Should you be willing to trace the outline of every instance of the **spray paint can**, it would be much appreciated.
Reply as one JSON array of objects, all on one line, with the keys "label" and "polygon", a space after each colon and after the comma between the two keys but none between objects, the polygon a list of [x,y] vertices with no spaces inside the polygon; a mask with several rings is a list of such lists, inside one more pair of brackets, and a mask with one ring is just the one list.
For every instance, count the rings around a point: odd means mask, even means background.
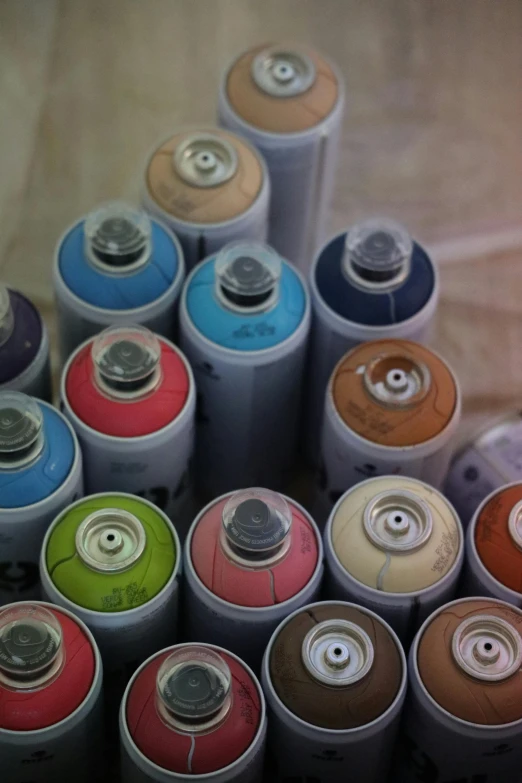
[{"label": "spray paint can", "polygon": [[337,69],[321,55],[307,48],[283,45],[268,46],[262,45],[249,50],[238,57],[225,73],[220,89],[218,110],[219,124],[249,139],[265,158],[270,176],[272,193],[270,206],[269,243],[283,256],[307,271],[313,255],[326,236],[336,169],[339,165],[339,146],[344,104],[342,79]]},{"label": "spray paint can", "polygon": [[117,325],[141,324],[171,340],[175,337],[177,304],[184,276],[184,262],[181,247],[176,237],[161,223],[150,220],[146,213],[119,202],[112,202],[98,208],[77,222],[65,232],[58,244],[54,262],[53,277],[62,358],[64,362],[76,347],[108,326]]},{"label": "spray paint can", "polygon": [[466,595],[484,595],[496,598],[522,608],[522,482],[518,481],[494,491],[481,503],[468,528],[466,546],[466,562],[464,588]]},{"label": "spray paint can", "polygon": [[370,479],[357,485],[343,495],[334,508],[327,524],[324,539],[327,573],[325,597],[355,602],[374,611],[391,625],[405,646],[409,645],[419,627],[434,610],[454,597],[464,555],[464,535],[456,513],[441,493],[417,479],[396,476]]},{"label": "spray paint can", "polygon": [[183,291],[180,310],[180,343],[194,370],[198,392],[197,474],[202,495],[211,498],[235,488],[261,483],[273,489],[280,489],[287,481],[295,463],[299,422],[301,387],[310,321],[310,306],[305,284],[297,271],[268,247],[251,242],[230,245],[197,267],[188,278]]},{"label": "spray paint can", "polygon": [[447,473],[453,446],[453,438],[459,422],[461,405],[458,383],[450,368],[439,356],[419,344],[404,340],[380,340],[361,344],[349,352],[337,365],[331,377],[326,395],[321,446],[322,467],[319,472],[317,503],[317,518],[326,519],[334,504],[345,490],[364,479],[376,476],[401,474],[417,478],[439,489]]},{"label": "spray paint can", "polygon": [[35,306],[23,295],[0,284],[0,391],[7,390],[18,391],[51,402],[52,394],[48,334],[44,321]]},{"label": "spray paint can", "polygon": [[128,684],[120,709],[120,733],[122,749],[122,779],[129,783],[172,783],[191,780],[218,783],[261,783],[266,731],[265,701],[259,683],[250,668],[233,654],[219,647],[184,644],[157,653],[141,666]]},{"label": "spray paint can", "polygon": [[336,364],[347,351],[362,342],[387,338],[403,338],[426,344],[429,339],[438,300],[439,287],[437,270],[426,251],[410,237],[405,228],[391,220],[380,218],[359,223],[330,240],[317,256],[310,274],[310,283],[313,315],[309,359],[306,442],[307,459],[314,465],[317,460],[325,396],[329,378]]},{"label": "spray paint can", "polygon": [[498,420],[477,434],[458,451],[452,461],[445,484],[445,492],[457,510],[463,524],[467,526],[481,502],[492,492],[506,484],[522,480],[522,412],[513,412]]},{"label": "spray paint can", "polygon": [[175,521],[179,533],[190,521],[187,517],[192,495],[191,466],[194,442],[195,392],[192,372],[184,356],[171,342],[156,336],[143,327],[111,327],[78,348],[68,361],[62,376],[61,396],[63,409],[76,432],[83,452],[86,490],[88,494],[112,490],[136,494],[152,501]]},{"label": "spray paint can", "polygon": [[262,683],[269,712],[268,752],[274,756],[277,782],[296,780],[336,783],[341,780],[352,780],[358,783],[379,783],[386,780],[406,689],[406,660],[400,643],[392,629],[373,612],[353,604],[338,602],[322,602],[303,607],[283,620],[272,636],[263,660]]},{"label": "spray paint can", "polygon": [[176,640],[179,579],[181,556],[179,538],[167,516],[146,500],[122,493],[100,493],[76,502],[59,514],[45,535],[40,562],[40,573],[44,595],[50,601],[73,612],[89,627],[99,646],[106,670],[120,670],[142,661],[153,652]]},{"label": "spray paint can", "polygon": [[481,598],[453,601],[437,610],[422,626],[410,651],[408,697],[402,730],[401,747],[393,780],[410,783],[512,783],[519,780],[522,761],[522,612],[504,603]]},{"label": "spray paint can", "polygon": [[83,494],[82,459],[77,439],[69,423],[57,410],[45,403],[18,392],[0,391],[0,605],[19,600],[32,600],[39,597],[39,573],[38,566],[41,547],[46,530],[56,514]]},{"label": "spray paint can", "polygon": [[0,754],[3,780],[7,783],[44,783],[74,780],[83,783],[99,778],[102,742],[101,703],[102,670],[100,656],[92,635],[82,622],[71,613],[41,602],[37,604],[19,602],[0,608]]},{"label": "spray paint can", "polygon": [[247,239],[264,242],[267,238],[270,191],[268,173],[262,157],[244,138],[217,128],[200,128],[191,130],[179,131],[154,150],[147,161],[143,202],[146,210],[164,220],[177,235],[183,248],[187,269],[192,269],[197,263],[232,241]]},{"label": "spray paint can", "polygon": [[203,509],[192,524],[185,546],[185,638],[191,641],[215,644],[231,649],[257,671],[267,643],[277,624],[292,611],[317,598],[323,573],[323,554],[321,538],[314,522],[304,509],[293,500],[265,489],[253,488],[222,496]]}]

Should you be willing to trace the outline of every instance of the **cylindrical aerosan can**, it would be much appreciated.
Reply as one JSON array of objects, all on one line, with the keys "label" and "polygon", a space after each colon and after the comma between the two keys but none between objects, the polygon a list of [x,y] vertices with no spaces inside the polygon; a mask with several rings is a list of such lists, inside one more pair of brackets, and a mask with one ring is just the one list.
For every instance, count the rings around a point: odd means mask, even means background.
[{"label": "cylindrical aerosan can", "polygon": [[43,538],[55,515],[83,494],[82,460],[78,441],[71,426],[59,412],[46,403],[29,397],[19,392],[0,391],[0,605],[17,600],[31,600],[39,597],[39,573],[38,566]]},{"label": "cylindrical aerosan can", "polygon": [[420,479],[439,489],[447,473],[453,446],[453,437],[460,419],[461,400],[457,380],[447,364],[437,355],[419,344],[403,340],[380,340],[361,344],[349,352],[337,365],[331,377],[326,396],[321,445],[322,464],[319,474],[317,515],[324,520],[345,490],[364,479],[376,476],[401,474]]},{"label": "cylindrical aerosan can", "polygon": [[440,608],[422,626],[410,651],[409,668],[409,687],[396,773],[392,780],[403,783],[515,783],[521,779],[522,755],[522,612],[502,602],[479,598],[471,598],[452,602]]},{"label": "cylindrical aerosan can", "polygon": [[39,567],[43,591],[47,599],[74,612],[91,630],[99,646],[106,669],[113,671],[135,665],[157,650],[176,641],[179,580],[181,557],[179,538],[168,517],[150,502],[124,493],[101,493],[78,501],[58,515],[45,536]]},{"label": "cylindrical aerosan can", "polygon": [[334,508],[327,524],[324,541],[327,570],[325,597],[354,602],[373,610],[391,625],[403,643],[407,646],[422,623],[434,610],[454,597],[464,554],[464,536],[456,512],[440,492],[415,479],[395,476],[370,479],[357,485],[343,495]]},{"label": "cylindrical aerosan can", "polygon": [[344,104],[342,79],[337,70],[321,55],[299,45],[257,46],[239,56],[225,74],[220,90],[218,111],[220,124],[248,138],[262,153],[267,163],[271,182],[269,241],[281,254],[306,271],[317,248],[325,238],[336,170],[339,164],[339,144]]},{"label": "cylindrical aerosan can", "polygon": [[509,483],[522,480],[522,412],[514,412],[498,420],[480,432],[457,452],[452,461],[445,484],[445,492],[457,510],[464,525],[468,524],[481,502],[493,491]]},{"label": "cylindrical aerosan can", "polygon": [[194,444],[195,392],[193,375],[188,362],[175,346],[163,338],[158,338],[143,327],[114,327],[104,331],[96,338],[83,344],[70,358],[63,372],[61,394],[63,408],[78,436],[83,451],[86,492],[90,494],[106,491],[130,492],[150,500],[170,516],[181,534],[190,521],[188,517],[192,491],[191,466]]},{"label": "cylindrical aerosan can", "polygon": [[307,458],[313,465],[317,460],[319,450],[320,428],[324,410],[324,401],[329,378],[336,364],[346,352],[361,342],[386,338],[404,338],[424,343],[429,339],[438,300],[438,274],[432,261],[424,249],[412,239],[401,225],[386,219],[373,219],[355,225],[329,242],[320,252],[311,271],[310,280],[312,303],[312,326],[309,357],[306,442]]},{"label": "cylindrical aerosan can", "polygon": [[277,781],[313,781],[319,783],[337,783],[344,780],[352,780],[358,783],[381,783],[386,780],[406,689],[406,660],[398,639],[392,629],[374,613],[353,604],[338,602],[322,602],[303,607],[284,620],[273,634],[263,660],[262,681],[269,712],[268,749],[275,763]]},{"label": "cylindrical aerosan can", "polygon": [[465,580],[464,587],[466,595],[485,595],[505,601],[522,608],[522,481],[505,486],[490,494],[479,507],[467,531]]},{"label": "cylindrical aerosan can", "polygon": [[218,783],[261,783],[266,731],[265,701],[260,686],[253,672],[235,655],[219,647],[184,644],[157,653],[141,666],[129,683],[122,702],[120,714],[120,733],[122,749],[122,779],[127,783],[172,783],[191,780]]},{"label": "cylindrical aerosan can", "polygon": [[234,652],[257,670],[267,643],[277,624],[292,611],[317,598],[323,573],[323,553],[321,539],[314,522],[302,507],[292,500],[264,489],[253,488],[225,495],[209,504],[194,521],[185,545],[185,638],[224,646]]},{"label": "cylindrical aerosan can", "polygon": [[75,348],[89,338],[110,325],[141,324],[169,339],[175,339],[177,304],[184,276],[184,262],[181,247],[176,237],[161,223],[149,219],[146,213],[118,202],[113,202],[102,206],[69,228],[58,243],[54,265],[53,275],[62,357],[64,362]]},{"label": "cylindrical aerosan can", "polygon": [[298,272],[268,247],[255,243],[238,243],[227,247],[197,267],[189,277],[183,291],[180,312],[181,344],[194,370],[198,392],[197,475],[203,495],[212,498],[232,489],[261,483],[273,489],[282,488],[294,467],[297,444],[301,390],[310,320],[310,305],[305,285]]},{"label": "cylindrical aerosan can", "polygon": [[61,783],[68,781],[86,783],[100,779],[103,759],[101,701],[102,669],[100,656],[92,635],[83,623],[71,613],[44,603],[32,604],[20,601],[0,609],[0,751],[1,779],[7,783]]},{"label": "cylindrical aerosan can", "polygon": [[49,341],[46,326],[36,307],[23,295],[0,284],[0,390],[18,391],[51,402],[52,394],[49,352]]},{"label": "cylindrical aerosan can", "polygon": [[179,131],[153,151],[147,162],[143,203],[148,212],[161,217],[177,235],[183,247],[187,269],[193,268],[199,261],[216,252],[225,244],[242,239],[264,242],[267,237],[270,188],[266,166],[260,155],[246,140],[228,132],[216,128]]}]

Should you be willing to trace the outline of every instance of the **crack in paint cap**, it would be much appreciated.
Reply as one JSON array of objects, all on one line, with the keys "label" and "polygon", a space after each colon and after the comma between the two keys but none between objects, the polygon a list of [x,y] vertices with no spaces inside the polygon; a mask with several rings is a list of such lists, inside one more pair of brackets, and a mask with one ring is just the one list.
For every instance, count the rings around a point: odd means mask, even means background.
[{"label": "crack in paint cap", "polygon": [[311,58],[302,52],[295,50],[272,47],[261,51],[253,60],[251,70],[253,80],[260,89],[272,97],[287,98],[299,95],[307,91],[314,84],[316,77],[316,68]]},{"label": "crack in paint cap", "polygon": [[230,670],[224,659],[210,648],[193,645],[182,645],[167,657],[159,669],[156,682],[158,712],[166,724],[189,733],[206,731],[222,722],[231,707],[231,689],[232,679]]},{"label": "crack in paint cap", "polygon": [[234,493],[223,508],[222,517],[225,539],[229,546],[227,554],[239,553],[240,557],[247,559],[269,558],[275,554],[280,555],[286,552],[290,544],[290,533],[292,522],[292,513],[284,498],[279,494],[266,489],[252,488]]},{"label": "crack in paint cap", "polygon": [[0,347],[8,340],[12,333],[14,328],[14,316],[11,304],[9,291],[6,286],[0,283]]},{"label": "crack in paint cap", "polygon": [[17,469],[30,463],[40,454],[44,446],[43,425],[43,417],[41,409],[34,399],[22,393],[6,391],[0,393],[0,469]]},{"label": "crack in paint cap", "polygon": [[0,684],[17,689],[32,689],[49,683],[60,672],[64,662],[61,625],[55,615],[44,606],[22,603],[14,604],[0,611]]},{"label": "crack in paint cap", "polygon": [[282,262],[278,254],[268,246],[253,242],[237,242],[226,246],[217,255],[215,265],[216,292],[219,299],[227,308],[251,313],[268,309],[277,301],[279,283],[282,271]]},{"label": "crack in paint cap", "polygon": [[145,212],[133,208],[121,202],[109,202],[87,215],[84,225],[85,247],[87,256],[93,264],[113,273],[134,271],[142,266],[149,260],[152,246],[151,239],[152,228],[150,220]]},{"label": "crack in paint cap", "polygon": [[214,187],[223,184],[232,178],[238,169],[238,160],[236,151],[233,146],[225,139],[216,135],[207,133],[196,133],[190,135],[176,147],[173,157],[173,165],[178,175],[186,182],[191,185],[202,188]]},{"label": "crack in paint cap", "polygon": [[95,372],[95,381],[100,390],[112,397],[131,399],[141,397],[153,390],[161,381],[161,347],[158,339],[151,331],[141,326],[126,326],[124,327],[110,327],[99,334],[93,342],[91,351]]},{"label": "crack in paint cap", "polygon": [[378,292],[387,291],[401,284],[409,274],[413,249],[413,242],[407,230],[400,224],[388,219],[378,218],[356,224],[347,231],[343,264],[344,272],[353,284],[365,290],[369,288]]}]

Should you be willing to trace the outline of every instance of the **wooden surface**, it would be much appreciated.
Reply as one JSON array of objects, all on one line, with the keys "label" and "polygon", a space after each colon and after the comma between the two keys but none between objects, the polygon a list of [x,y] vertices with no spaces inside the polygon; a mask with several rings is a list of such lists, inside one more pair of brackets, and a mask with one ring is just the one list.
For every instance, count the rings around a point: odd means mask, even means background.
[{"label": "wooden surface", "polygon": [[301,40],[316,46],[337,62],[347,82],[347,115],[331,229],[338,229],[363,216],[386,214],[404,222],[419,241],[426,243],[441,262],[442,295],[436,347],[452,362],[461,379],[468,423],[519,404],[522,390],[522,138],[522,2],[516,0],[174,0],[3,0],[0,7],[0,277],[34,297],[53,329],[50,269],[55,243],[68,224],[101,201],[121,196],[137,201],[145,156],[154,142],[181,124],[213,121],[219,74],[236,52],[260,41]]}]

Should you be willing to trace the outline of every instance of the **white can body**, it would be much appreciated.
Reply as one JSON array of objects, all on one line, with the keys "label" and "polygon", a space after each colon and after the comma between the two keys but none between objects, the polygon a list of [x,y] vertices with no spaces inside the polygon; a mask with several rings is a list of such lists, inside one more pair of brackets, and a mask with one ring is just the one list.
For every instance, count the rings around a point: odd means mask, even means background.
[{"label": "white can body", "polygon": [[379,327],[363,325],[348,321],[337,314],[328,306],[318,291],[313,267],[309,278],[312,307],[312,322],[308,358],[305,446],[307,460],[312,465],[317,465],[319,458],[321,425],[324,412],[325,398],[329,379],[336,365],[343,355],[361,342],[391,338],[406,339],[425,344],[430,342],[438,299],[438,277],[435,266],[435,285],[432,295],[427,303],[415,316],[400,323]]},{"label": "white can body", "polygon": [[224,78],[222,82],[218,106],[218,121],[221,126],[247,138],[262,154],[266,162],[270,176],[271,194],[268,241],[283,257],[289,259],[305,273],[308,269],[314,253],[325,238],[327,232],[330,207],[333,194],[335,174],[339,164],[339,150],[344,104],[341,79],[338,75],[339,96],[333,111],[325,119],[310,130],[287,134],[267,132],[248,124],[239,117],[228,102]]},{"label": "white can body", "polygon": [[419,783],[423,781],[438,783],[513,783],[521,779],[522,759],[522,721],[501,726],[475,725],[456,718],[438,706],[428,694],[421,680],[416,661],[417,644],[410,649],[409,666],[410,673],[408,695],[401,732],[402,753],[391,780],[403,783]]},{"label": "white can body", "polygon": [[522,415],[514,413],[490,426],[457,452],[451,464],[445,485],[445,492],[458,511],[464,526],[469,523],[479,505],[490,493],[506,484],[522,479]]},{"label": "white can body", "polygon": [[196,470],[203,496],[212,498],[234,489],[252,486],[262,486],[275,490],[281,489],[293,470],[297,451],[302,379],[305,366],[307,342],[310,324],[310,304],[307,296],[305,312],[299,326],[291,336],[274,347],[257,351],[243,351],[226,349],[205,338],[194,326],[189,316],[183,295],[180,310],[180,343],[194,370],[198,393],[198,420]]},{"label": "white can body", "polygon": [[[142,665],[137,671],[128,685],[120,708],[120,729],[122,781],[126,783],[174,783],[181,781],[200,783],[246,783],[261,783],[263,776],[263,767],[266,738],[266,709],[262,691],[259,689],[262,708],[262,713],[259,727],[252,743],[239,759],[227,767],[208,774],[198,774],[190,775],[171,772],[164,769],[149,760],[139,749],[134,742],[129,731],[126,718],[126,704],[132,683],[143,667]],[[227,654],[236,657],[232,652],[226,650]],[[255,676],[249,671],[255,682]]]},{"label": "white can body", "polygon": [[[14,508],[0,508],[0,552],[2,575],[0,582],[0,605],[14,601],[39,599],[40,593],[40,583],[38,571],[42,544],[48,528],[58,513],[83,496],[82,454],[74,431],[67,421],[75,447],[74,459],[69,473],[62,485],[44,500],[24,507]],[[47,405],[43,401],[39,405]]]},{"label": "white can body", "polygon": [[[479,595],[491,597],[504,601],[522,609],[522,594],[509,588],[496,579],[487,569],[482,562],[478,553],[475,541],[476,525],[484,506],[493,498],[498,491],[494,489],[482,502],[475,513],[466,533],[466,560],[463,583],[461,589],[461,594],[470,597]],[[516,482],[512,484],[506,484],[506,488],[520,484]]]},{"label": "white can body", "polygon": [[59,335],[61,360],[65,362],[73,351],[82,343],[109,326],[141,325],[170,340],[174,340],[176,336],[177,305],[184,278],[184,268],[183,254],[178,239],[162,224],[163,230],[168,232],[171,239],[177,250],[178,266],[175,278],[167,290],[157,299],[144,306],[127,310],[116,310],[97,307],[81,299],[71,291],[62,277],[59,266],[59,249],[63,240],[73,228],[67,229],[58,245],[53,264],[53,283]]},{"label": "white can body", "polygon": [[419,627],[438,607],[452,600],[455,596],[464,557],[464,548],[462,540],[459,553],[452,568],[439,582],[428,588],[411,593],[389,593],[370,588],[352,577],[341,565],[333,550],[329,532],[330,520],[325,533],[324,541],[326,565],[326,571],[324,595],[329,600],[339,600],[356,603],[369,609],[377,614],[391,626],[407,649]]},{"label": "white can body", "polygon": [[[105,669],[110,672],[121,671],[142,661],[158,650],[175,643],[177,638],[178,619],[179,585],[181,566],[181,547],[177,533],[169,519],[163,514],[164,521],[171,531],[177,556],[177,562],[167,583],[160,592],[143,605],[121,612],[100,612],[84,608],[68,599],[55,586],[48,571],[45,554],[51,530],[47,533],[43,543],[40,560],[40,574],[43,594],[48,601],[67,610],[82,620],[92,633],[100,649]],[[160,513],[154,506],[155,513]]]},{"label": "white can body", "polygon": [[[100,778],[103,767],[102,702],[102,668],[100,656],[93,639],[87,628],[83,628],[83,632],[91,639],[95,653],[95,670],[93,682],[89,692],[81,705],[68,717],[56,724],[43,729],[20,732],[0,729],[0,755],[1,777],[3,783],[66,783],[73,781],[77,783],[89,783]],[[70,612],[63,611],[77,622],[78,618]]]},{"label": "white can body", "polygon": [[217,596],[203,584],[195,571],[191,556],[191,544],[193,535],[199,520],[215,502],[214,501],[201,511],[192,525],[185,544],[184,571],[184,610],[183,614],[184,638],[192,642],[202,642],[223,647],[232,651],[256,671],[259,669],[264,651],[272,634],[280,622],[292,612],[318,599],[324,570],[323,561],[323,547],[321,537],[313,520],[303,507],[291,499],[292,506],[298,510],[315,532],[318,548],[317,565],[311,578],[305,587],[291,598],[280,603],[265,607],[247,607],[230,603]]},{"label": "white can body", "polygon": [[316,499],[316,519],[324,522],[342,493],[365,478],[388,475],[403,475],[419,479],[440,490],[447,473],[453,449],[453,439],[459,423],[461,402],[459,393],[452,418],[440,434],[424,443],[408,447],[394,448],[373,443],[361,437],[346,426],[335,409],[330,386],[326,395],[321,442],[322,473]]},{"label": "white can body", "polygon": [[51,375],[48,332],[43,319],[41,319],[42,331],[42,337],[40,345],[36,355],[32,363],[19,375],[8,382],[0,384],[0,391],[7,390],[21,392],[26,394],[51,403],[52,401],[52,384]]},{"label": "white can body", "polygon": [[67,398],[66,379],[72,356],[63,372],[61,387],[61,405],[64,413],[71,423],[78,437],[83,454],[85,487],[86,494],[114,491],[131,493],[151,501],[175,521],[177,531],[182,538],[191,521],[190,516],[192,509],[192,464],[195,434],[195,386],[192,371],[186,359],[182,357],[189,379],[189,393],[183,409],[171,423],[156,432],[143,436],[127,438],[111,436],[92,429],[75,414]]},{"label": "white can body", "polygon": [[262,669],[262,682],[269,713],[269,748],[275,760],[277,772],[275,779],[280,783],[292,780],[308,780],[320,783],[338,783],[345,780],[360,783],[383,783],[387,778],[395,740],[398,731],[401,712],[406,693],[406,662],[398,638],[396,642],[403,660],[403,674],[399,691],[393,703],[381,716],[365,726],[348,730],[330,730],[312,725],[294,715],[281,701],[272,684],[269,668],[269,657],[274,635],[264,655]]},{"label": "white can body", "polygon": [[193,223],[177,219],[171,214],[164,211],[145,189],[142,198],[143,208],[150,214],[161,219],[176,235],[179,240],[183,250],[186,270],[189,271],[205,258],[216,253],[227,244],[241,240],[251,240],[266,243],[268,235],[268,219],[270,200],[270,185],[267,171],[263,166],[263,183],[260,191],[255,201],[249,208],[234,219],[219,223],[211,224]]}]

